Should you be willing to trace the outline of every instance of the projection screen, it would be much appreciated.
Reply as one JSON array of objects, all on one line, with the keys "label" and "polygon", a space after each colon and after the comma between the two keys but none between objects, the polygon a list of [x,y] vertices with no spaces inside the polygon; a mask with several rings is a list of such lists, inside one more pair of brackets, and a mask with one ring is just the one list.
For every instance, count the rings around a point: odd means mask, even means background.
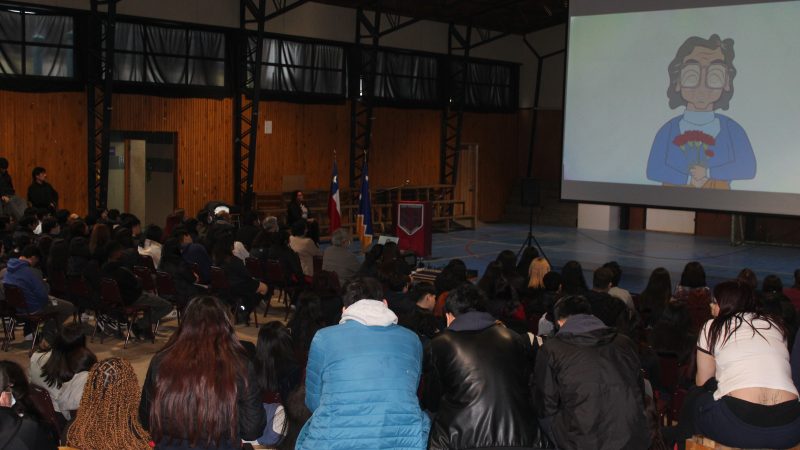
[{"label": "projection screen", "polygon": [[793,215],[800,215],[800,90],[793,84],[800,74],[800,2],[786,1],[773,2],[659,0],[622,0],[618,1],[570,0],[562,177],[562,199],[592,202]]}]

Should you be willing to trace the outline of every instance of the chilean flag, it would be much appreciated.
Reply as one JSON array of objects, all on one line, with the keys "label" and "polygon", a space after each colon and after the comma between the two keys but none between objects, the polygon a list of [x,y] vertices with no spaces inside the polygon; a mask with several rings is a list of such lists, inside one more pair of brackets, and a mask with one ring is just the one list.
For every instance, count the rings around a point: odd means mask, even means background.
[{"label": "chilean flag", "polygon": [[338,178],[338,167],[335,159],[334,159],[328,203],[329,232],[332,233],[341,227],[341,215],[340,200]]}]

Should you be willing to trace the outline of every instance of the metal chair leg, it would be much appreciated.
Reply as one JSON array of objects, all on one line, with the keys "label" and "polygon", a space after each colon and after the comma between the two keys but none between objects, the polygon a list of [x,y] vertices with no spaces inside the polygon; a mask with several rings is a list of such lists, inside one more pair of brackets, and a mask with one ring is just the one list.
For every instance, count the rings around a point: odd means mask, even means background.
[{"label": "metal chair leg", "polygon": [[31,347],[28,354],[29,357],[33,354],[38,336],[39,336],[39,329],[41,325],[41,323],[37,323],[35,327],[34,333],[32,341]]}]

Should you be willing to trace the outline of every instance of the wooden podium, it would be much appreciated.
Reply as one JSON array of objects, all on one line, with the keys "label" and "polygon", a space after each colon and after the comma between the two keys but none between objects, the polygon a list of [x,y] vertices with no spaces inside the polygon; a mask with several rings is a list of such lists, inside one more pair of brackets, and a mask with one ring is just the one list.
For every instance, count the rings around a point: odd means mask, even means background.
[{"label": "wooden podium", "polygon": [[395,232],[399,239],[398,247],[402,250],[406,250],[414,252],[417,257],[427,257],[431,255],[432,241],[432,211],[430,202],[418,201],[400,201],[396,203],[395,212]]}]

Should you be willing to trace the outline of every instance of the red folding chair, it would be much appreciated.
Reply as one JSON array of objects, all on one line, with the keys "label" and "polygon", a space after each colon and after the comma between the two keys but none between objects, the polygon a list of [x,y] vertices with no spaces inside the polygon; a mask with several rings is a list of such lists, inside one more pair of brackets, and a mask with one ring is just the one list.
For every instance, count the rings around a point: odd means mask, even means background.
[{"label": "red folding chair", "polygon": [[156,287],[160,297],[172,303],[176,307],[178,324],[180,325],[182,313],[187,303],[187,299],[181,298],[175,286],[174,279],[170,273],[161,271],[156,271]]},{"label": "red folding chair", "polygon": [[[232,306],[234,311],[237,311],[241,303],[241,299],[232,295],[231,286],[224,269],[216,266],[211,266],[211,292],[225,301]],[[255,309],[253,309],[254,321],[255,327],[258,327],[258,317]]]},{"label": "red folding chair", "polygon": [[153,278],[153,273],[148,268],[144,266],[137,265],[133,267],[133,273],[139,280],[143,290],[150,293],[157,294],[157,288]]},{"label": "red folding chair", "polygon": [[[103,313],[114,318],[119,318],[123,321],[119,323],[126,325],[126,330],[123,348],[126,349],[130,338],[131,330],[131,326],[138,317],[144,317],[150,314],[150,310],[149,306],[143,305],[125,305],[120,293],[119,288],[115,280],[108,278],[101,279],[100,294],[101,309]],[[98,328],[98,324],[96,324],[91,340],[93,340]],[[155,343],[155,333],[151,330],[153,337],[151,342]],[[101,333],[101,344],[103,341],[103,336]]]},{"label": "red folding chair", "polygon": [[155,274],[157,270],[154,263],[153,258],[149,255],[145,255],[139,254],[138,263],[139,266],[143,266],[147,268],[151,273],[151,274]]}]

